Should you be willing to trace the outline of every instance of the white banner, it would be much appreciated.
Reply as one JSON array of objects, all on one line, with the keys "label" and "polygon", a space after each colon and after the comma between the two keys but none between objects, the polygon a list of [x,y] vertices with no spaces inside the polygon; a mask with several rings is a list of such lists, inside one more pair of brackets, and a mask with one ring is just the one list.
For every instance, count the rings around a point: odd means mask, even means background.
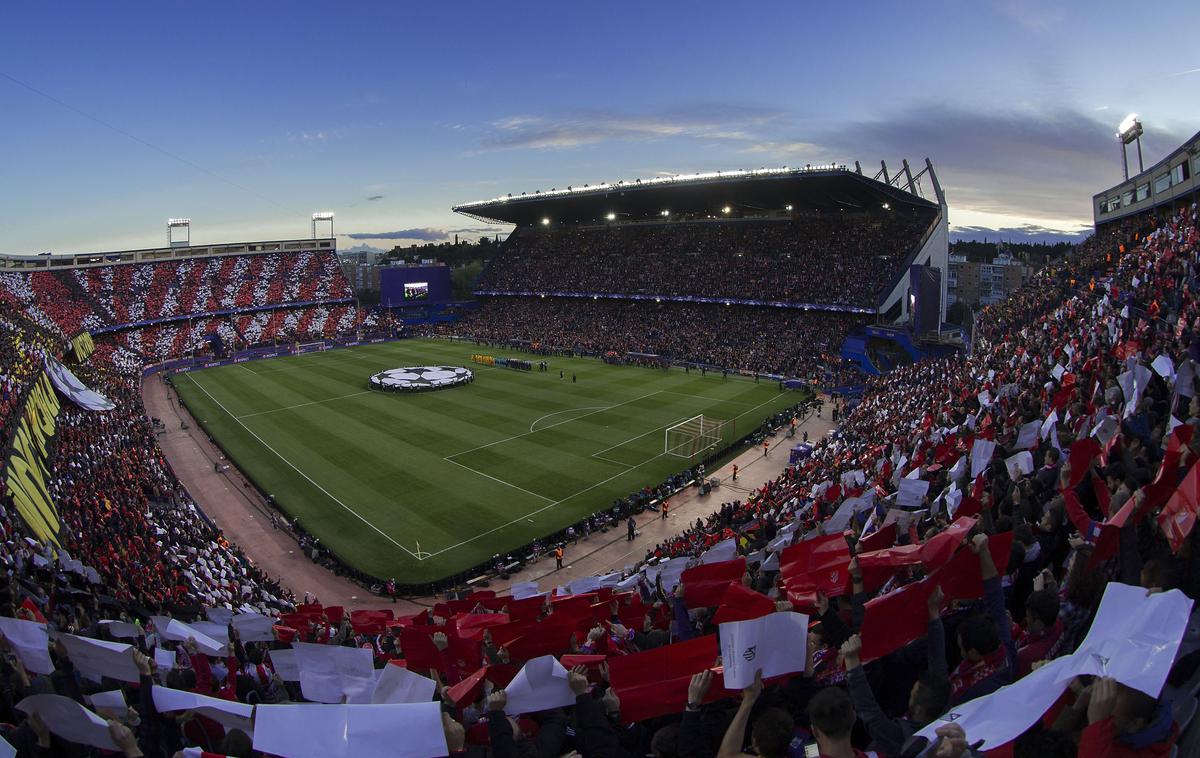
[{"label": "white banner", "polygon": [[116,408],[115,404],[102,395],[88,388],[68,369],[61,363],[47,355],[45,359],[46,372],[57,389],[81,408],[91,411],[108,411]]}]

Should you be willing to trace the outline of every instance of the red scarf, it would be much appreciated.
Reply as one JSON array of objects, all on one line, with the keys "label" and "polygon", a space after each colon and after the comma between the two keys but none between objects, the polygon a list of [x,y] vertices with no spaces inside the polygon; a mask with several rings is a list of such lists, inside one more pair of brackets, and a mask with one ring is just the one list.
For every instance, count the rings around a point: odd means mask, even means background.
[{"label": "red scarf", "polygon": [[996,650],[984,657],[980,663],[974,664],[967,660],[962,661],[950,677],[952,688],[952,698],[956,698],[985,680],[1005,669],[1008,665],[1005,648],[1001,645]]}]

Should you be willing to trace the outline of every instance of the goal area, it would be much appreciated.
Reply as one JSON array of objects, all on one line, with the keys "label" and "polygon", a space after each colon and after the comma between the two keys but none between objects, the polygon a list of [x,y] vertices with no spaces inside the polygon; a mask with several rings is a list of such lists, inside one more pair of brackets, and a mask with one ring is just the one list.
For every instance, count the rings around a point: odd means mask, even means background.
[{"label": "goal area", "polygon": [[322,341],[320,342],[298,343],[294,344],[294,354],[301,354],[313,352],[324,352],[326,349],[326,343]]},{"label": "goal area", "polygon": [[665,431],[664,454],[687,459],[694,459],[732,443],[735,437],[735,423],[731,420],[723,420],[703,415],[699,415],[668,427]]}]

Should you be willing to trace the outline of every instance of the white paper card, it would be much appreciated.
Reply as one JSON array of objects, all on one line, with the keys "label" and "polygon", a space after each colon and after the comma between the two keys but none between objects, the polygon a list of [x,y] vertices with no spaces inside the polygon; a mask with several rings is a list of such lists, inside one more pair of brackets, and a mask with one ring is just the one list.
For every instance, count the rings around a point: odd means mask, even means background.
[{"label": "white paper card", "polygon": [[1016,442],[1015,449],[1020,450],[1024,450],[1033,446],[1037,440],[1043,422],[1034,420],[1022,425],[1019,430]]},{"label": "white paper card", "polygon": [[776,612],[756,619],[719,624],[725,689],[742,690],[753,682],[756,670],[761,670],[763,678],[804,671],[807,660],[808,615],[791,612]]},{"label": "white paper card", "polygon": [[430,702],[411,704],[323,705],[303,704],[257,706],[255,717],[254,749],[268,754],[299,758],[438,758],[448,754],[439,703]]},{"label": "white paper card", "polygon": [[58,695],[43,694],[27,697],[16,705],[16,709],[27,714],[38,714],[53,734],[67,741],[104,749],[116,751],[117,747],[110,736],[106,721],[70,698]]},{"label": "white paper card", "polygon": [[98,712],[103,711],[111,712],[117,714],[123,719],[128,708],[122,691],[118,689],[95,693],[91,695],[85,695],[85,699],[89,702],[93,710]]},{"label": "white paper card", "polygon": [[388,664],[383,668],[370,701],[375,704],[428,702],[432,699],[437,683],[432,679],[415,673],[403,667]]},{"label": "white paper card", "polygon": [[253,734],[253,726],[251,720],[254,706],[238,702],[155,685],[151,692],[156,709],[162,713],[185,710],[193,710],[229,728],[242,730],[249,735]]},{"label": "white paper card", "polygon": [[971,450],[971,478],[974,479],[981,473],[985,471],[992,458],[996,446],[994,441],[983,439],[976,439]]},{"label": "white paper card", "polygon": [[133,659],[134,648],[130,645],[64,634],[55,635],[64,645],[73,664],[80,672],[109,677],[119,681],[132,682],[139,682],[140,676]]},{"label": "white paper card", "polygon": [[542,711],[572,705],[576,702],[576,697],[568,685],[566,669],[552,656],[544,656],[528,661],[505,689],[507,700],[505,712],[512,715]]},{"label": "white paper card", "polygon": [[373,655],[370,649],[303,643],[294,643],[293,647],[299,665],[301,690],[305,698],[319,703],[341,703],[343,699],[368,698],[375,685]]},{"label": "white paper card", "polygon": [[0,631],[8,641],[10,647],[28,672],[46,675],[53,674],[54,668],[48,650],[49,638],[44,624],[7,617],[0,617]]},{"label": "white paper card", "polygon": [[231,622],[242,642],[274,641],[273,627],[275,620],[267,616],[257,613],[243,613],[233,617]]},{"label": "white paper card", "polygon": [[275,672],[284,682],[300,682],[300,670],[295,651],[291,649],[281,649],[269,651],[269,658]]},{"label": "white paper card", "polygon": [[896,502],[900,507],[918,507],[921,505],[930,485],[929,481],[916,479],[902,479],[899,484]]}]

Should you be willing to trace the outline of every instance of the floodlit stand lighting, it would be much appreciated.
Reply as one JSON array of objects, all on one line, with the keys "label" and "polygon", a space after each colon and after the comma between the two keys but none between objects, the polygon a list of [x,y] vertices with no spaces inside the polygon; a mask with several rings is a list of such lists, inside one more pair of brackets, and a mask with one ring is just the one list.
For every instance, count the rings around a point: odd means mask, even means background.
[{"label": "floodlit stand lighting", "polygon": [[329,236],[331,239],[334,235],[334,212],[318,212],[312,214],[312,238],[317,240],[317,226],[318,222],[328,222],[329,226]]},{"label": "floodlit stand lighting", "polygon": [[[190,246],[190,218],[169,218],[167,221],[167,231],[168,247],[173,247],[180,246],[185,247]],[[175,239],[175,229],[183,229],[183,239],[179,240]]]},{"label": "floodlit stand lighting", "polygon": [[1140,139],[1143,133],[1143,127],[1135,114],[1129,114],[1121,123],[1118,128],[1117,137],[1121,144],[1124,180],[1128,180],[1128,163],[1126,146],[1131,143],[1137,143],[1138,173],[1142,173],[1144,169]]}]

